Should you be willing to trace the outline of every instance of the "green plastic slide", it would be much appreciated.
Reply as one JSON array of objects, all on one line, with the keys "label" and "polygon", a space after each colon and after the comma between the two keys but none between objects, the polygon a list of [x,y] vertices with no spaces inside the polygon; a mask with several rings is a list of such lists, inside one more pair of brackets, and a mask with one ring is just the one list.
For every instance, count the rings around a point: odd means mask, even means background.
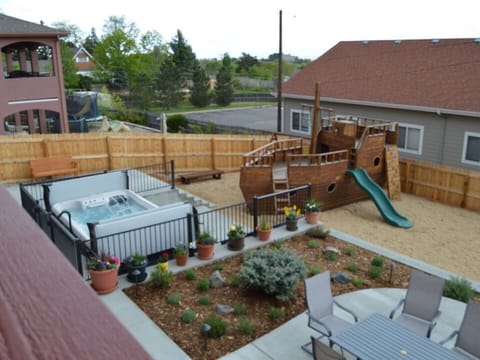
[{"label": "green plastic slide", "polygon": [[367,193],[374,202],[379,211],[387,223],[391,225],[403,228],[410,228],[414,225],[410,220],[397,212],[384,190],[370,178],[366,170],[361,168],[357,168],[352,170],[348,170],[347,173],[354,178],[355,182]]}]

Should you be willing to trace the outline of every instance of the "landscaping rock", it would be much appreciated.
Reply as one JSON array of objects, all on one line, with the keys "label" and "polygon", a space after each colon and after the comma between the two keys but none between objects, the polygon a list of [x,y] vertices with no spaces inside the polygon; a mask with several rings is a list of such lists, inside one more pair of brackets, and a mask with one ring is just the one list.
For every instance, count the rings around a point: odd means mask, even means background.
[{"label": "landscaping rock", "polygon": [[216,312],[221,314],[225,314],[232,313],[234,310],[234,308],[228,305],[221,304],[217,304],[216,307]]},{"label": "landscaping rock", "polygon": [[349,283],[352,281],[352,277],[348,274],[344,272],[338,272],[334,274],[333,274],[331,278],[332,278],[333,282],[337,284],[344,284]]},{"label": "landscaping rock", "polygon": [[323,253],[325,254],[330,253],[337,253],[335,254],[341,255],[341,251],[335,247],[331,246],[327,246],[323,249]]},{"label": "landscaping rock", "polygon": [[226,282],[225,280],[220,273],[220,272],[221,271],[217,270],[211,274],[210,279],[211,287],[214,288],[218,288],[226,286]]}]

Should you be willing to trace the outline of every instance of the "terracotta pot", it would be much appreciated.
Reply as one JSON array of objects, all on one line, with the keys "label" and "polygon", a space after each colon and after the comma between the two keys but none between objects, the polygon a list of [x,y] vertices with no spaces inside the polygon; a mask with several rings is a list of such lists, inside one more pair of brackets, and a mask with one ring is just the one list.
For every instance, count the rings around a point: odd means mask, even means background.
[{"label": "terracotta pot", "polygon": [[228,242],[228,249],[235,251],[238,251],[243,249],[244,247],[244,237],[239,237],[233,238],[229,237]]},{"label": "terracotta pot", "polygon": [[117,268],[108,270],[100,271],[90,270],[90,274],[92,282],[92,286],[97,293],[101,295],[110,293],[117,289],[118,285],[118,265]]},{"label": "terracotta pot", "polygon": [[265,241],[269,240],[269,239],[271,235],[272,229],[266,230],[260,230],[258,227],[257,229],[258,239],[261,241]]},{"label": "terracotta pot", "polygon": [[199,259],[202,260],[207,260],[213,258],[214,254],[214,244],[208,245],[203,245],[198,243],[196,244],[197,250],[197,254]]},{"label": "terracotta pot", "polygon": [[320,212],[306,212],[305,214],[306,220],[308,224],[312,224],[313,225],[318,224],[319,219],[320,215]]},{"label": "terracotta pot", "polygon": [[169,265],[168,261],[164,262],[160,262],[157,264],[157,268],[160,270],[168,271],[169,267]]},{"label": "terracotta pot", "polygon": [[297,225],[298,219],[293,220],[289,219],[287,219],[286,222],[286,229],[289,231],[296,231],[298,229]]},{"label": "terracotta pot", "polygon": [[175,254],[176,265],[177,264],[179,266],[185,266],[187,262],[188,258],[188,254],[186,253],[185,253],[181,255],[177,254]]}]

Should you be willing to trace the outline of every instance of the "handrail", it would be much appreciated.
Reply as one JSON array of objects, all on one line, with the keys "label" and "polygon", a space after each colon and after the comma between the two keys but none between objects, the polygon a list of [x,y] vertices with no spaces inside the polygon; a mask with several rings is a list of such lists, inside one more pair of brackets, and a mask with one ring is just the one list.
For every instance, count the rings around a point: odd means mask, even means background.
[{"label": "handrail", "polygon": [[258,148],[243,155],[243,166],[248,166],[257,165],[261,166],[270,165],[273,163],[273,157],[275,153],[280,152],[292,152],[296,150],[301,150],[303,146],[303,139],[284,139],[282,140],[277,140],[264,145]]},{"label": "handrail", "polygon": [[287,159],[287,166],[319,166],[326,165],[334,163],[341,161],[348,161],[349,150],[340,150],[331,152],[318,154],[288,154]]}]

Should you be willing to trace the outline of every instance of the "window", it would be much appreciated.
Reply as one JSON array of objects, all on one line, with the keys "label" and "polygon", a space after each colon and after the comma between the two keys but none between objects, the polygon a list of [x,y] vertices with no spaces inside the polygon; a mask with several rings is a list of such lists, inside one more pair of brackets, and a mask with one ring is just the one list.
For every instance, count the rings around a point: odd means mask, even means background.
[{"label": "window", "polygon": [[422,154],[423,134],[423,126],[414,125],[408,124],[399,124],[399,130],[398,147],[399,151],[407,152],[417,154]]},{"label": "window", "polygon": [[310,133],[310,114],[311,113],[303,111],[293,110],[291,112],[291,131],[295,131],[305,133]]},{"label": "window", "polygon": [[475,165],[480,165],[480,133],[466,132],[464,139],[462,157],[462,162]]},{"label": "window", "polygon": [[89,58],[87,57],[77,57],[76,60],[77,63],[87,63],[89,62]]}]

